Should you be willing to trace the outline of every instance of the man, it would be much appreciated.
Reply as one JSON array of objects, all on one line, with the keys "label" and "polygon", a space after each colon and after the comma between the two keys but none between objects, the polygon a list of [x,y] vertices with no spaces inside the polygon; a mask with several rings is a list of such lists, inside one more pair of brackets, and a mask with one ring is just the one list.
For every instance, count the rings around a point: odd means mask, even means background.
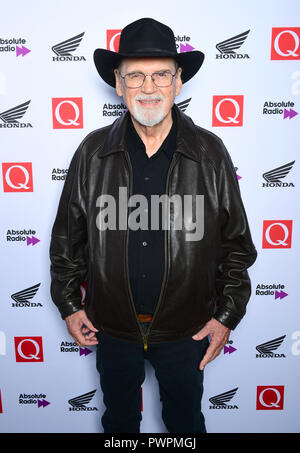
[{"label": "man", "polygon": [[[235,328],[243,316],[250,296],[250,282],[247,269],[257,259],[232,162],[221,140],[213,134],[195,125],[173,102],[183,86],[201,67],[204,57],[200,51],[177,54],[173,32],[170,28],[152,19],[145,18],[134,22],[123,29],[118,53],[97,49],[93,56],[99,75],[122,96],[129,112],[109,126],[94,131],[83,140],[71,162],[52,233],[51,250],[52,297],[77,344],[83,346],[97,345],[97,366],[106,410],[102,418],[104,432],[139,432],[141,416],[141,386],[145,378],[144,363],[146,358],[153,366],[158,380],[162,406],[162,417],[169,432],[205,433],[206,429],[201,407],[204,366],[218,355],[228,340],[230,331]],[[86,279],[87,283],[85,307],[81,305],[80,285]],[[157,210],[157,199],[167,202],[159,204]]]}]

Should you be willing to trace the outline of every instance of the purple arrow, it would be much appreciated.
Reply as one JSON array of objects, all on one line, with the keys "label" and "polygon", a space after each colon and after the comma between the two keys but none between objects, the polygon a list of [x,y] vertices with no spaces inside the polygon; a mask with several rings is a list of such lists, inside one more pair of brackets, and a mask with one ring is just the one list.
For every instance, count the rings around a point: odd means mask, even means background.
[{"label": "purple arrow", "polygon": [[51,403],[47,401],[43,399],[44,400],[38,400],[38,408],[41,407],[45,407]]},{"label": "purple arrow", "polygon": [[27,246],[31,244],[34,245],[39,242],[41,241],[37,238],[33,236],[30,238],[29,236],[25,237],[27,238]]},{"label": "purple arrow", "polygon": [[230,354],[235,351],[236,351],[236,348],[235,348],[230,345],[231,346],[226,346],[225,344],[224,349],[224,354],[226,354],[228,352]]},{"label": "purple arrow", "polygon": [[281,290],[279,291],[275,290],[275,299],[279,298],[281,299],[287,296],[288,294]]},{"label": "purple arrow", "polygon": [[180,43],[180,52],[185,52],[194,50],[194,47],[193,47],[187,43],[185,44]]},{"label": "purple arrow", "polygon": [[91,353],[93,352],[89,349],[87,348],[80,348],[80,356],[84,355],[86,356]]},{"label": "purple arrow", "polygon": [[297,113],[299,112],[297,112],[292,109],[289,110],[285,109],[284,110],[284,119],[288,118],[290,119],[299,114]]},{"label": "purple arrow", "polygon": [[22,55],[23,58],[28,52],[29,54],[30,50],[24,46],[21,47],[17,46],[16,47],[16,56]]}]

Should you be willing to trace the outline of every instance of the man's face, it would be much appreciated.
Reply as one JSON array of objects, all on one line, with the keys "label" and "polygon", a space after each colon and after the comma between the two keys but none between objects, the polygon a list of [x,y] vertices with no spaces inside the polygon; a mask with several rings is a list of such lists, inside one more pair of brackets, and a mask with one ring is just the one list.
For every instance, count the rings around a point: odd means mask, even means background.
[{"label": "man's face", "polygon": [[[146,77],[142,86],[138,88],[128,88],[125,83],[124,79],[119,76],[118,70],[115,70],[116,82],[116,90],[118,95],[122,97],[129,111],[136,121],[145,126],[153,126],[160,123],[169,115],[176,96],[180,93],[182,85],[181,76],[181,68],[178,68],[176,76],[174,77],[170,86],[164,87],[157,87],[151,77]],[[127,58],[122,61],[120,71],[120,75],[124,77],[127,74],[135,73],[152,74],[153,72],[168,71],[175,75],[175,61],[171,58]]]}]

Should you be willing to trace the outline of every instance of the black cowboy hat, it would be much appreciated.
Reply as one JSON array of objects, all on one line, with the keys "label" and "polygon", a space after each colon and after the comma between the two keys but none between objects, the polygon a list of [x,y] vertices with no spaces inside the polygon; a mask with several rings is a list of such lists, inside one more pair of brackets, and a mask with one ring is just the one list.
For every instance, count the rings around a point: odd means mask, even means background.
[{"label": "black cowboy hat", "polygon": [[119,65],[122,59],[128,57],[169,57],[174,58],[182,69],[181,79],[184,84],[195,75],[202,65],[204,58],[204,54],[200,51],[193,51],[181,53],[177,53],[174,33],[169,27],[151,18],[142,18],[126,26],[121,33],[118,53],[103,49],[96,49],[94,53],[94,61],[98,72],[102,79],[111,86],[115,88],[115,80],[114,71]]}]

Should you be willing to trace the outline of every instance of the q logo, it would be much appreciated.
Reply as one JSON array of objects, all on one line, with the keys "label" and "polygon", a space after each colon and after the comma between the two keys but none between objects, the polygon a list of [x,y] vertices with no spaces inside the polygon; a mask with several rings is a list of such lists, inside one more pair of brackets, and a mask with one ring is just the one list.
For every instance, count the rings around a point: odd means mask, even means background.
[{"label": "q logo", "polygon": [[257,391],[256,410],[283,410],[284,396],[284,386],[257,386]]},{"label": "q logo", "polygon": [[300,27],[290,27],[288,28],[272,28],[272,33],[271,56],[271,60],[300,60]]},{"label": "q logo", "polygon": [[53,129],[79,129],[83,128],[83,105],[82,98],[52,98],[52,111],[53,125]]},{"label": "q logo", "polygon": [[122,29],[118,30],[108,30],[106,31],[107,43],[107,50],[115,52],[118,52],[119,50],[120,34],[121,36]]},{"label": "q logo", "polygon": [[292,232],[292,228],[293,220],[263,220],[263,235],[262,248],[291,248]]},{"label": "q logo", "polygon": [[231,96],[213,96],[213,106],[212,127],[238,127],[243,126],[243,105],[244,95],[233,95]]},{"label": "q logo", "polygon": [[43,356],[42,337],[15,337],[15,344],[16,362],[44,362]]},{"label": "q logo", "polygon": [[4,192],[33,192],[32,164],[31,162],[23,162],[19,163],[2,163],[3,183],[3,188]]}]

